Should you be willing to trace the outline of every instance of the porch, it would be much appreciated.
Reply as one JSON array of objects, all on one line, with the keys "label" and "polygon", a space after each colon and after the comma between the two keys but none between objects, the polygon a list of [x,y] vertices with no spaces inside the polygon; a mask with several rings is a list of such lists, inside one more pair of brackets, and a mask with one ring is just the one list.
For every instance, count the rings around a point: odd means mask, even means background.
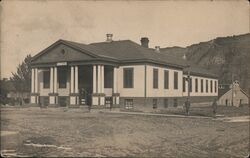
[{"label": "porch", "polygon": [[119,98],[117,78],[118,78],[118,69],[116,66],[100,64],[76,65],[70,65],[66,62],[56,63],[56,66],[44,67],[32,67],[31,86],[31,103],[34,104],[54,106],[66,106],[73,107],[83,105],[90,105],[99,107],[103,107],[107,104],[114,105],[114,106],[119,105]]}]

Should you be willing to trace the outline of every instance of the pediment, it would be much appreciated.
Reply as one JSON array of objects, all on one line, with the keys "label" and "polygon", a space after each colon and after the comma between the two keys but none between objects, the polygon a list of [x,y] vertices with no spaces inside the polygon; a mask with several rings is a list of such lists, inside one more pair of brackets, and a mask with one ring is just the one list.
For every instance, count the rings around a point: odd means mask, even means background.
[{"label": "pediment", "polygon": [[44,50],[36,56],[34,58],[32,61],[32,63],[46,63],[57,62],[70,61],[74,61],[89,60],[95,58],[93,55],[91,55],[83,50],[75,48],[62,42],[57,42],[55,43],[46,49]]}]

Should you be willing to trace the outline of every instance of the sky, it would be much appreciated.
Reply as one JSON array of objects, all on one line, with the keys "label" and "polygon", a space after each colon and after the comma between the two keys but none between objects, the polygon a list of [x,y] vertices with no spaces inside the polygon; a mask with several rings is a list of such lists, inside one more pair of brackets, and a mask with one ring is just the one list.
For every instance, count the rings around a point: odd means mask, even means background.
[{"label": "sky", "polygon": [[95,42],[102,42],[106,40],[106,33],[113,33],[113,40],[122,40],[129,39],[140,44],[140,37],[148,37],[150,41],[148,46],[153,47],[157,46],[164,47],[180,46],[183,47],[204,41],[208,41],[217,37],[222,37],[249,33],[249,4],[247,0],[215,1],[199,0],[187,1],[96,1],[66,0],[28,0],[22,1],[18,0],[0,1],[1,17],[1,41],[0,45],[1,65],[1,78],[7,77],[11,77],[11,72],[15,72],[17,67],[28,54],[35,55],[59,39],[70,40],[87,44]]}]

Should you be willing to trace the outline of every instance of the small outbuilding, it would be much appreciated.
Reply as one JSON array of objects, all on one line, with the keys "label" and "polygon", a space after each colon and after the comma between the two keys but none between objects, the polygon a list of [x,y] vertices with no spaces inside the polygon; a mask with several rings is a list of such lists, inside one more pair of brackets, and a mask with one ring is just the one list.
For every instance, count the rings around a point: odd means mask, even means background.
[{"label": "small outbuilding", "polygon": [[234,83],[229,86],[219,86],[219,104],[222,105],[230,106],[234,106],[238,107],[245,104],[249,104],[249,96],[241,89],[238,81],[235,81]]}]

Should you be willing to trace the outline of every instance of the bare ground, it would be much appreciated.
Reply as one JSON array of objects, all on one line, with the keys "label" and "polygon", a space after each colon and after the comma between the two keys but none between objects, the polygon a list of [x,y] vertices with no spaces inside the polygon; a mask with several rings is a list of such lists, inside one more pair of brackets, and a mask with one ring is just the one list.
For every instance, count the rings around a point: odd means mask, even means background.
[{"label": "bare ground", "polygon": [[1,108],[1,152],[2,156],[72,156],[78,157],[89,156],[113,156],[160,157],[241,157],[246,157],[249,152],[249,122],[232,122],[228,121],[208,119],[170,118],[172,117],[149,116],[117,114],[112,114],[93,112],[89,113],[81,109],[73,110],[65,110],[61,108],[49,108],[45,109],[33,108]]}]

